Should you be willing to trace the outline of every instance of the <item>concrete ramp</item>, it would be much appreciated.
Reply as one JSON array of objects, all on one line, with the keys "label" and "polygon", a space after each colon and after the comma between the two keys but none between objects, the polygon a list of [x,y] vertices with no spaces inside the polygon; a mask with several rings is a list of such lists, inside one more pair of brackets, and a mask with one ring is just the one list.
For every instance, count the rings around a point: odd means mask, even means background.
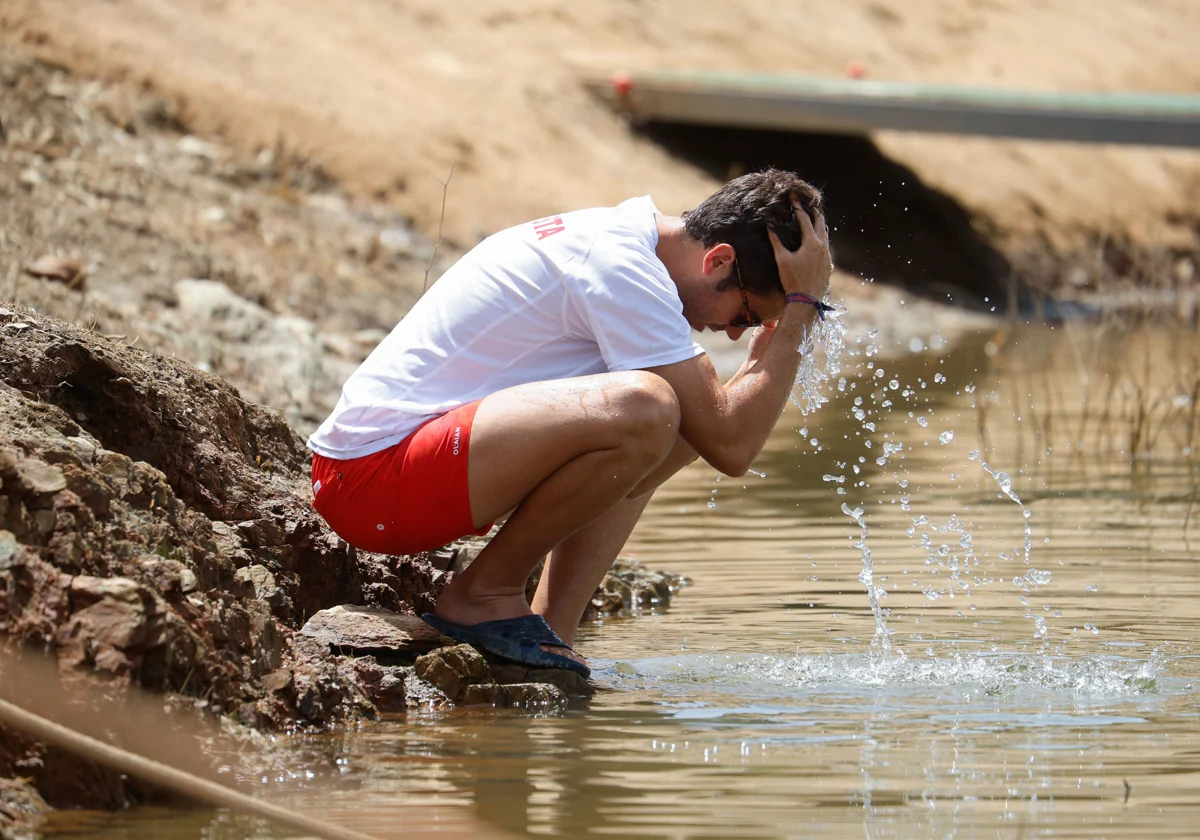
[{"label": "concrete ramp", "polygon": [[1040,92],[777,75],[659,71],[615,74],[612,78],[588,80],[588,87],[634,120],[840,134],[867,134],[878,129],[1067,141],[1200,148],[1200,96],[1150,93]]}]

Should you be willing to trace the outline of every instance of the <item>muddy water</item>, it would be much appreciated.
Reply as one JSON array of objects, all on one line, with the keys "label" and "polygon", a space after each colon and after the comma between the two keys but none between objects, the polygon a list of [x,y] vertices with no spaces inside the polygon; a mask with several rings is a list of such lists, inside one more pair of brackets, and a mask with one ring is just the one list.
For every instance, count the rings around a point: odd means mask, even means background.
[{"label": "muddy water", "polygon": [[[605,690],[586,706],[544,717],[470,712],[421,715],[293,745],[296,771],[263,781],[264,794],[383,837],[451,830],[475,836],[755,837],[930,836],[1180,837],[1194,834],[1200,817],[1199,510],[1185,531],[1198,477],[1188,449],[1199,344],[1188,332],[1060,329],[975,333],[933,352],[929,338],[867,354],[871,338],[850,336],[844,388],[814,417],[789,407],[750,476],[719,481],[711,468],[695,465],[658,493],[628,548],[648,566],[683,572],[694,581],[669,608],[585,628],[580,642]],[[146,810],[118,818],[96,817],[59,830],[95,837],[271,837],[261,826],[202,811],[185,814]],[[869,551],[878,616],[872,614],[862,569]]]}]

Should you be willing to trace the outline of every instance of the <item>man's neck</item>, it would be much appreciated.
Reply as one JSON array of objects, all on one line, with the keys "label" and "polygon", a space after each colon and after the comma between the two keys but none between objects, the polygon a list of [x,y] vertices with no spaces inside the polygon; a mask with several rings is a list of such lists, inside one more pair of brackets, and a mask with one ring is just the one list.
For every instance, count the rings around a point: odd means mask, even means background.
[{"label": "man's neck", "polygon": [[672,279],[678,287],[689,275],[689,270],[698,263],[698,251],[703,252],[703,246],[688,235],[681,217],[656,214],[656,220],[658,235],[658,242],[655,249],[656,255],[663,263]]}]

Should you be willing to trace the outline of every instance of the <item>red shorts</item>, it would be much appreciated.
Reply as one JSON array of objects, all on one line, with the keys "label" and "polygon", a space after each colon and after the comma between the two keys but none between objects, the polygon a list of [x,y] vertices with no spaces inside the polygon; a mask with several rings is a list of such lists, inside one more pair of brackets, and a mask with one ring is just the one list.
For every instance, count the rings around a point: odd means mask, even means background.
[{"label": "red shorts", "polygon": [[479,400],[426,422],[402,442],[375,454],[348,460],[334,460],[314,453],[312,468],[314,506],[335,532],[357,549],[393,555],[411,554],[442,546],[467,534],[484,535],[490,530],[490,524],[479,531],[473,526],[468,487],[468,460],[471,429]]}]

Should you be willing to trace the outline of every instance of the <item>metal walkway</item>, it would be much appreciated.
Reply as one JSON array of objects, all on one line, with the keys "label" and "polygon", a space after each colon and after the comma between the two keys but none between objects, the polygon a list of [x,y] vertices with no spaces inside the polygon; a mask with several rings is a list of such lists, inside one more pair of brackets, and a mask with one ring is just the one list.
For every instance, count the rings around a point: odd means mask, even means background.
[{"label": "metal walkway", "polygon": [[865,134],[879,129],[1100,143],[1134,144],[1200,148],[1200,96],[1165,94],[1051,93],[794,76],[663,72],[616,73],[611,79],[587,81],[587,87],[636,120],[842,134]]}]

